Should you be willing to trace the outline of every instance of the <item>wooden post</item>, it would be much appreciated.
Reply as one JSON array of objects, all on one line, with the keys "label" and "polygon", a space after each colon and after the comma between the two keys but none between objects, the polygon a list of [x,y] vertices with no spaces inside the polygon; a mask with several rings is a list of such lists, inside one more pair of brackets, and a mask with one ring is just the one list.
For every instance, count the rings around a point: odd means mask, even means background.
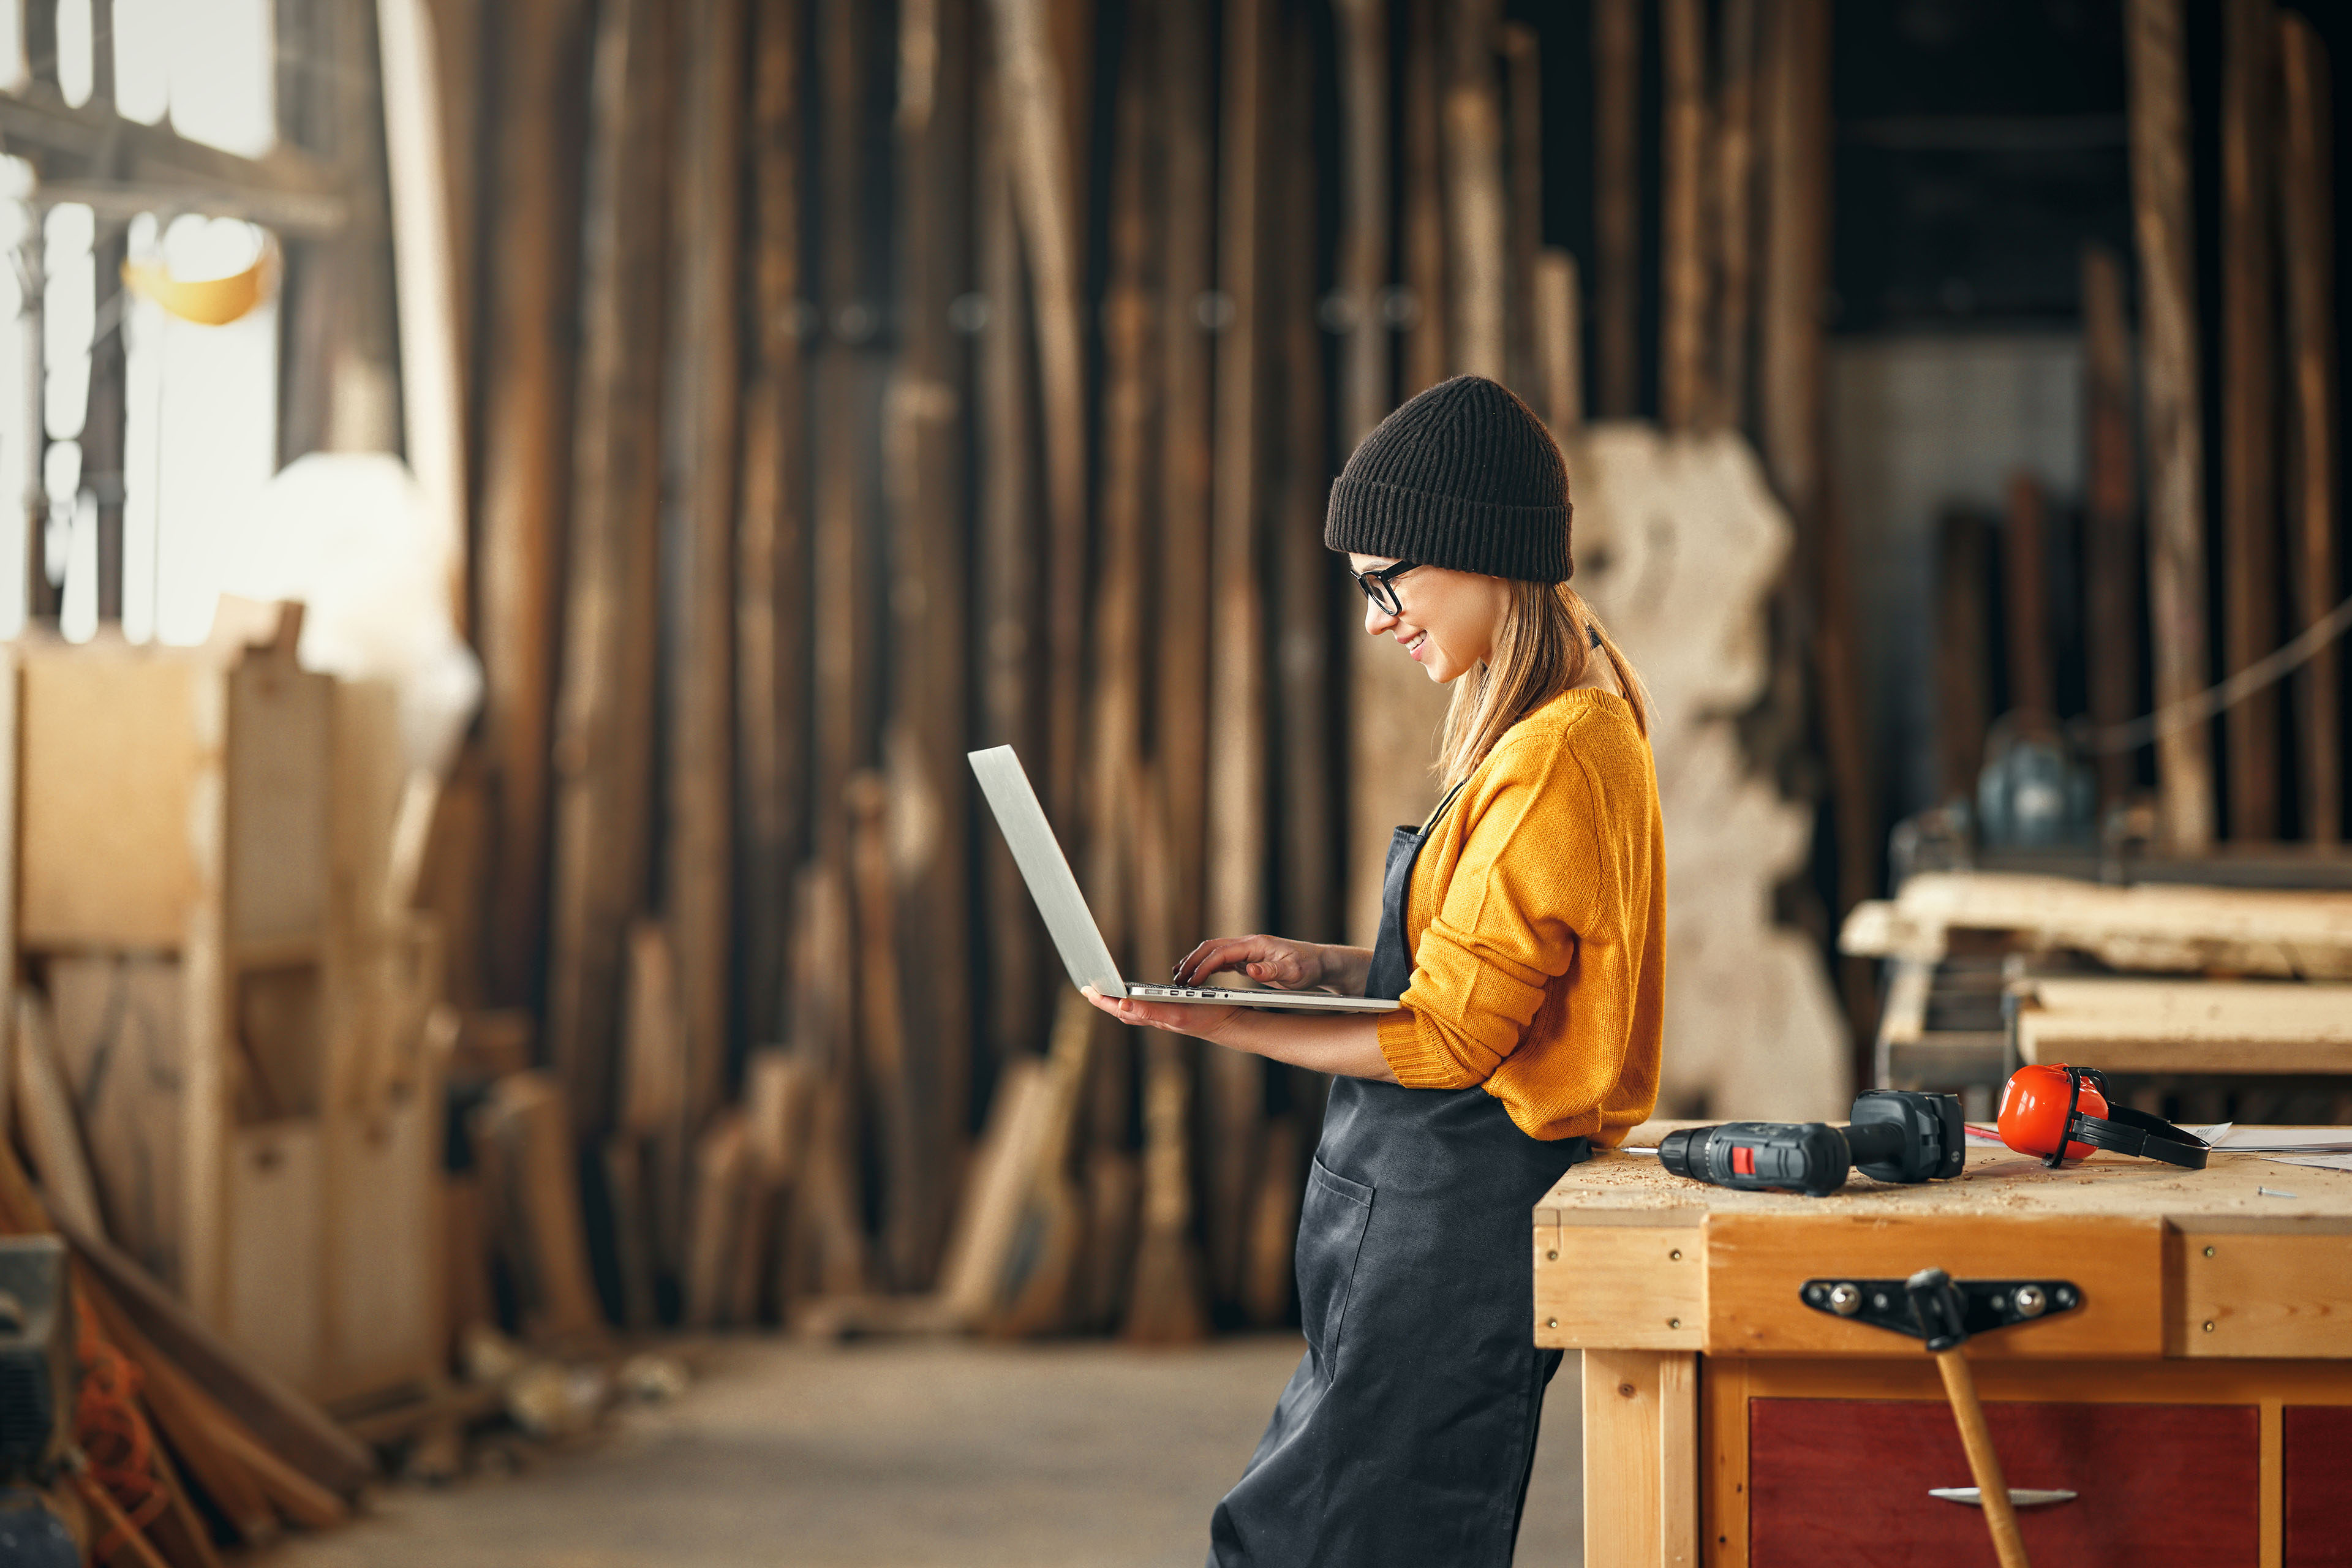
[{"label": "wooden post", "polygon": [[899,1086],[917,1131],[917,1190],[908,1194],[895,1275],[902,1284],[929,1285],[938,1262],[970,1111],[970,917],[964,866],[967,821],[965,560],[961,423],[962,347],[949,316],[966,282],[967,180],[961,154],[969,144],[970,0],[934,0],[901,8],[897,134],[900,157],[901,353],[886,404],[885,489],[894,517],[890,531],[891,694],[885,744],[892,823],[925,830],[899,836],[890,860],[900,974],[920,979],[901,988],[907,1074]]},{"label": "wooden post", "polygon": [[2055,722],[2055,668],[2050,633],[2045,500],[2038,481],[2021,470],[2011,477],[2008,486],[2002,563],[2005,587],[2010,708],[2044,727]]},{"label": "wooden post", "polygon": [[1507,163],[1507,224],[1510,260],[1507,327],[1508,384],[1531,402],[1539,393],[1543,348],[1537,328],[1538,317],[1536,298],[1543,242],[1541,65],[1538,35],[1524,22],[1509,22],[1501,27],[1501,46],[1505,62],[1508,132]]},{"label": "wooden post", "polygon": [[[2304,16],[2285,11],[2278,16],[2284,140],[2279,163],[2293,395],[2290,492],[2294,543],[2291,558],[2299,624],[2309,626],[2333,607],[2339,591],[2339,564],[2335,545],[2338,502],[2338,419],[2331,158],[2332,125],[2331,86],[2326,47]],[[2341,838],[2342,790],[2338,644],[2315,655],[2298,677],[2298,712],[2305,767],[2302,786],[2304,831],[2315,843],[2334,844]]]},{"label": "wooden post", "polygon": [[755,0],[750,159],[752,374],[746,392],[734,592],[736,731],[737,911],[742,953],[740,1006],[746,1037],[756,1047],[782,1040],[793,867],[804,837],[803,726],[808,708],[808,546],[804,505],[807,468],[801,337],[802,0]]},{"label": "wooden post", "polygon": [[[54,629],[61,601],[59,587],[48,575],[47,538],[50,508],[46,485],[46,429],[45,224],[28,223],[17,247],[16,266],[20,285],[19,331],[20,405],[26,412],[26,449],[21,498],[26,630]],[[53,28],[55,11],[45,4],[36,4],[26,19],[47,13]]]},{"label": "wooden post", "polygon": [[[1265,223],[1265,114],[1270,24],[1268,0],[1226,0],[1217,279],[1232,312],[1217,341],[1211,566],[1211,705],[1218,725],[1218,742],[1209,756],[1207,924],[1212,934],[1238,934],[1257,930],[1264,920],[1266,826],[1265,644],[1257,563],[1257,530],[1263,466],[1259,443],[1265,366],[1261,347],[1261,237]],[[1238,1053],[1213,1050],[1204,1058],[1208,1092],[1209,1245],[1212,1288],[1223,1300],[1237,1291],[1247,1197],[1254,1189],[1264,1089],[1262,1064]]]},{"label": "wooden post", "polygon": [[1579,270],[1574,257],[1561,248],[1546,248],[1537,258],[1532,330],[1537,342],[1543,416],[1557,439],[1565,442],[1580,430],[1583,418]]},{"label": "wooden post", "polygon": [[1046,805],[1059,822],[1075,822],[1078,790],[1086,578],[1086,430],[1081,258],[1065,84],[1051,46],[1045,0],[992,0],[1001,89],[999,98],[1016,209],[1032,280],[1043,408],[1046,512],[1050,522],[1047,563],[1048,718]]},{"label": "wooden post", "polygon": [[671,255],[677,312],[672,374],[682,417],[670,422],[670,490],[678,498],[667,553],[677,574],[670,689],[665,873],[667,914],[677,958],[687,1062],[684,1147],[690,1148],[726,1094],[730,1028],[733,795],[732,691],[734,525],[740,458],[740,198],[749,39],[743,0],[696,0],[677,15],[682,44],[680,121]]},{"label": "wooden post", "polygon": [[[2226,0],[2223,9],[2221,131],[2222,487],[2223,668],[2233,673],[2270,653],[2278,641],[2278,539],[2274,479],[2273,259],[2269,168],[2273,152],[2274,7],[2270,0]],[[2279,697],[2273,687],[2247,695],[2225,713],[2230,837],[2246,841],[2275,838],[2279,825]]]},{"label": "wooden post", "polygon": [[[1880,851],[1860,681],[1854,663],[1853,617],[1846,559],[1825,471],[1825,345],[1820,310],[1827,281],[1829,227],[1829,7],[1827,0],[1789,0],[1775,12],[1769,58],[1768,226],[1759,340],[1759,426],[1767,470],[1798,525],[1798,557],[1818,717],[1829,767],[1837,844],[1839,913],[1874,893]],[[1842,973],[1850,1018],[1866,1039],[1871,992],[1867,968],[1850,961]]]},{"label": "wooden post", "polygon": [[1452,370],[1506,382],[1510,374],[1507,362],[1507,242],[1502,131],[1495,54],[1500,18],[1499,0],[1460,0],[1447,8],[1446,58],[1447,70],[1444,114]]},{"label": "wooden post", "polygon": [[1403,65],[1403,268],[1414,310],[1406,342],[1402,393],[1407,398],[1445,378],[1453,366],[1448,346],[1447,238],[1441,137],[1443,91],[1438,0],[1408,0],[1409,40]]},{"label": "wooden post", "polygon": [[577,1129],[593,1132],[608,1123],[612,1100],[624,929],[646,899],[652,777],[655,613],[660,491],[660,384],[663,312],[647,305],[663,297],[669,111],[668,26],[652,0],[613,0],[600,17],[593,93],[594,179],[588,196],[583,291],[584,351],[576,443],[564,643],[556,724],[557,797],[548,1007],[549,1052]]},{"label": "wooden post", "polygon": [[[985,73],[979,82],[981,130],[977,142],[979,283],[988,310],[979,346],[980,492],[975,654],[980,672],[978,741],[983,744],[1010,743],[1034,762],[1040,728],[1032,693],[1042,686],[1042,640],[1032,636],[1041,608],[1038,563],[1045,548],[1036,525],[1034,434],[1034,367],[998,88]],[[1045,1031],[1045,990],[1034,905],[999,834],[983,833],[982,870],[990,940],[987,973],[992,977],[990,1046],[999,1054],[1036,1051]]]},{"label": "wooden post", "polygon": [[1713,401],[1706,384],[1708,275],[1705,218],[1707,135],[1706,0],[1662,0],[1661,37],[1665,79],[1664,187],[1662,208],[1663,284],[1660,358],[1660,412],[1668,430],[1689,430],[1703,417]]},{"label": "wooden post", "polygon": [[1719,89],[1715,121],[1714,202],[1716,274],[1715,320],[1717,346],[1712,385],[1717,400],[1714,418],[1720,426],[1739,431],[1748,424],[1749,331],[1753,321],[1756,109],[1758,0],[1724,0],[1719,25]]},{"label": "wooden post", "polygon": [[503,37],[495,54],[499,79],[486,284],[482,483],[475,637],[485,676],[484,738],[497,768],[495,858],[489,870],[488,983],[495,1000],[518,1005],[531,996],[544,947],[551,731],[563,521],[568,505],[579,251],[578,86],[585,64],[586,13],[583,0],[519,0],[501,9]]},{"label": "wooden post", "polygon": [[1384,285],[1389,274],[1390,217],[1389,8],[1385,0],[1339,0],[1334,8],[1341,37],[1339,58],[1342,110],[1343,212],[1338,282],[1349,309],[1341,372],[1341,437],[1350,449],[1384,416],[1391,405],[1390,324],[1384,313]]},{"label": "wooden post", "polygon": [[[2086,683],[2090,717],[2102,729],[2122,724],[2132,713],[2137,685],[2137,558],[2134,537],[2137,466],[2133,437],[2130,347],[2120,258],[2104,247],[2089,247],[2082,262],[2085,374],[2084,393],[2087,447],[2084,555],[2086,582]],[[2112,808],[2123,799],[2134,776],[2131,753],[2105,752],[2098,760],[2102,808]]]},{"label": "wooden post", "polygon": [[[2196,331],[2182,0],[2126,0],[2133,190],[2142,310],[2142,385],[2149,468],[2148,524],[2149,591],[2158,707],[2189,699],[2204,687],[2209,678],[2203,528],[2203,464]],[[2213,816],[2208,724],[2189,724],[2158,739],[2159,822],[2163,837],[2177,852],[2200,852],[2213,837]]]},{"label": "wooden post", "polygon": [[1639,258],[1638,116],[1641,50],[1641,9],[1637,0],[1592,0],[1593,105],[1595,135],[1594,215],[1596,231],[1594,321],[1596,405],[1601,418],[1625,418],[1636,414],[1639,397],[1638,325],[1640,300]]},{"label": "wooden post", "polygon": [[[130,301],[122,296],[121,269],[127,256],[127,222],[100,213],[96,217],[92,258],[97,298],[117,297],[114,325],[97,333],[90,344],[84,420],[80,436],[80,487],[92,494],[96,516],[96,610],[100,624],[119,626],[122,612],[123,568],[123,459],[127,407],[125,334]],[[112,113],[115,102],[114,0],[90,0],[91,66],[90,108]],[[28,420],[40,418],[39,405],[35,405]],[[37,220],[45,209],[33,208]]]},{"label": "wooden post", "polygon": [[1941,519],[1937,583],[1937,621],[1935,663],[1940,795],[1943,801],[1974,802],[1991,713],[1990,617],[1988,601],[1987,529],[1983,518],[1972,510],[1955,510]]}]

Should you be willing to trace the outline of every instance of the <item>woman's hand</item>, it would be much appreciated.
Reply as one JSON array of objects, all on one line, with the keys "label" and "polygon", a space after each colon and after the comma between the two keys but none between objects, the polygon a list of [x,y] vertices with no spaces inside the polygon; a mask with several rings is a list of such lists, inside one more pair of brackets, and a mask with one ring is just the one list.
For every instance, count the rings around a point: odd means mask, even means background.
[{"label": "woman's hand", "polygon": [[1192,1036],[1215,1043],[1243,1010],[1238,1007],[1175,1003],[1152,1003],[1131,998],[1109,998],[1089,985],[1081,992],[1092,1005],[1125,1024],[1160,1029],[1168,1032]]},{"label": "woman's hand", "polygon": [[1212,974],[1233,970],[1270,986],[1295,991],[1327,984],[1333,979],[1325,949],[1321,945],[1262,934],[1205,940],[1174,967],[1174,982],[1180,985],[1198,985]]}]

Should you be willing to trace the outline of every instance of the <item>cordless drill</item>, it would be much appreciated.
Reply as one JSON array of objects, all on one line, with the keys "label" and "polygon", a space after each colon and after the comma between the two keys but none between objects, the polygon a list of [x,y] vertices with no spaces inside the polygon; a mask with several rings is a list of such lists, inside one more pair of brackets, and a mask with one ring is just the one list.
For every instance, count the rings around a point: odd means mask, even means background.
[{"label": "cordless drill", "polygon": [[1961,1107],[1956,1095],[1904,1090],[1873,1090],[1857,1096],[1846,1128],[1824,1123],[1737,1122],[1671,1131],[1662,1141],[1658,1154],[1666,1170],[1679,1175],[1739,1190],[1794,1190],[1819,1196],[1840,1190],[1853,1166],[1878,1181],[1910,1184],[1957,1175],[1963,1166],[1965,1149]]}]

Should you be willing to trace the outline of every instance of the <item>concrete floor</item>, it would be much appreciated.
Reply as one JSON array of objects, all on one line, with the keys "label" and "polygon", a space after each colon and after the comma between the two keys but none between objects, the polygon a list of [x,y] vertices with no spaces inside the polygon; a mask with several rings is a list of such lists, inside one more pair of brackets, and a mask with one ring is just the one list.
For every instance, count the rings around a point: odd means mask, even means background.
[{"label": "concrete floor", "polygon": [[[538,1458],[520,1475],[474,1478],[446,1489],[389,1488],[353,1527],[283,1545],[252,1563],[270,1568],[1199,1568],[1212,1507],[1242,1468],[1301,1349],[1294,1336],[1231,1339],[1194,1351],[1147,1352],[1098,1342],[1016,1346],[953,1342],[877,1343],[829,1349],[761,1339],[721,1342],[698,1356],[695,1384],[673,1403],[625,1409],[597,1438]],[[1528,1568],[1554,1568],[1580,1562],[1579,1395],[1574,1357],[1552,1387],[1517,1562]]]}]

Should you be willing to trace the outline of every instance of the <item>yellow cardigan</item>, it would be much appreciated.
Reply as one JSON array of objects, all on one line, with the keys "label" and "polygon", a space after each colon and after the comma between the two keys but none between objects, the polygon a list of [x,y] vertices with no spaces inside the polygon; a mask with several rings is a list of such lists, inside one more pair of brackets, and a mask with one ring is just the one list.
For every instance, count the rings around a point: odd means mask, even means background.
[{"label": "yellow cardigan", "polygon": [[1663,1021],[1665,867],[1654,761],[1627,701],[1614,694],[1589,689],[1564,692],[1508,730],[1431,830],[1411,879],[1405,935],[1415,966],[1400,1011],[1380,1021],[1379,1046],[1400,1083],[1412,1088],[1458,1089],[1480,1083],[1528,1134],[1545,1141],[1584,1135],[1611,1147],[1652,1112],[1658,1087]]}]

